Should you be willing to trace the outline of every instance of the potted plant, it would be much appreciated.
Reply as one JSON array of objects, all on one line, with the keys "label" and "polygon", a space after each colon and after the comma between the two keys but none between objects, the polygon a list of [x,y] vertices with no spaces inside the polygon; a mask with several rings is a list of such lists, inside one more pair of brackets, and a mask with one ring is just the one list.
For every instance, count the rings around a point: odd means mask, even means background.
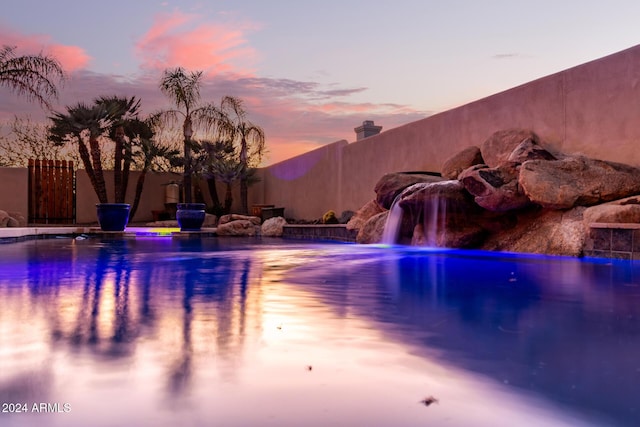
[{"label": "potted plant", "polygon": [[[193,201],[189,199],[177,204],[176,209],[176,219],[180,227],[181,231],[200,231],[206,215],[206,204]],[[188,158],[184,156],[174,156],[172,160],[172,164],[183,167],[184,175],[190,177],[189,181],[191,184],[193,176],[201,176],[207,159],[205,150],[203,151],[201,144],[194,140],[190,140],[190,154]]]},{"label": "potted plant", "polygon": [[[55,112],[51,119],[53,124],[49,132],[49,138],[56,146],[71,143],[77,144],[80,158],[99,201],[96,205],[98,220],[103,231],[124,231],[130,216],[130,205],[124,202],[132,159],[132,143],[141,138],[150,138],[152,134],[151,128],[137,117],[141,102],[137,98],[101,97],[94,100],[93,104],[89,105],[82,103],[66,108],[66,113]],[[112,157],[114,164],[114,199],[112,203],[108,199],[103,166],[103,143],[107,137],[111,139],[114,147]]]}]

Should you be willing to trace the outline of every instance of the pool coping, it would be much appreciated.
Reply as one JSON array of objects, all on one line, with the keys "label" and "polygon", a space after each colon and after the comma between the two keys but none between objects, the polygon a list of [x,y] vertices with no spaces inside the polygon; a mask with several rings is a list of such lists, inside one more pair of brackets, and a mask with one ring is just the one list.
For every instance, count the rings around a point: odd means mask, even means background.
[{"label": "pool coping", "polygon": [[[112,238],[132,238],[141,237],[147,235],[169,235],[172,237],[208,237],[216,235],[216,228],[203,228],[199,231],[180,231],[173,227],[155,227],[147,226],[131,227],[122,231],[103,231],[99,226],[33,226],[31,227],[20,227],[0,228],[0,243],[9,243],[26,240],[46,238],[60,236],[80,236],[85,235]],[[149,229],[149,234],[145,234],[145,229]],[[152,230],[158,230],[153,234]]]},{"label": "pool coping", "polygon": [[[144,225],[127,227],[124,231],[109,232],[101,230],[99,226],[94,225],[76,226],[63,226],[36,225],[27,227],[18,227],[0,228],[0,243],[7,243],[24,240],[61,236],[71,236],[86,235],[117,238],[133,238],[138,236],[159,235],[170,236],[179,238],[189,237],[193,238],[217,236],[217,228],[211,227],[204,227],[199,231],[179,231],[177,227],[149,226]],[[310,240],[332,240],[346,242],[355,242],[356,231],[347,229],[345,224],[288,224],[283,227],[283,238]]]},{"label": "pool coping", "polygon": [[[57,236],[78,236],[85,235],[106,238],[132,238],[159,235],[175,238],[199,238],[217,236],[217,228],[203,228],[199,231],[180,231],[175,227],[131,226],[120,232],[107,232],[94,225],[76,226],[37,226],[0,228],[0,244],[35,239],[53,238]],[[582,256],[590,257],[607,258],[633,260],[640,260],[640,223],[590,223]],[[345,242],[355,242],[356,231],[347,229],[344,224],[288,224],[283,227],[283,238],[319,241],[324,240],[331,240]]]}]

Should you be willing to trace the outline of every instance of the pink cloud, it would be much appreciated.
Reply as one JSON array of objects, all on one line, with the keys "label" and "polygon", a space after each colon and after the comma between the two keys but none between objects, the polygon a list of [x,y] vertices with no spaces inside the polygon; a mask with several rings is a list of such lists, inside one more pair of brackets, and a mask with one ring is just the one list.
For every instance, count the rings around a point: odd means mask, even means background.
[{"label": "pink cloud", "polygon": [[229,73],[239,75],[251,75],[253,71],[249,65],[257,56],[256,51],[247,45],[245,37],[245,32],[256,27],[249,24],[242,24],[198,23],[199,16],[176,11],[171,13],[161,13],[156,16],[153,26],[140,38],[135,47],[136,53],[141,60],[143,68],[157,70],[180,66],[187,69],[202,70],[209,74]]},{"label": "pink cloud", "polygon": [[77,46],[70,46],[54,43],[49,35],[25,35],[6,28],[0,28],[0,45],[16,46],[18,54],[23,55],[44,53],[55,57],[66,71],[70,73],[86,68],[91,58],[83,49]]},{"label": "pink cloud", "polygon": [[[214,77],[207,76],[201,89],[202,99],[208,102],[218,102],[223,95],[235,95],[244,101],[249,120],[263,128],[266,132],[268,153],[261,165],[270,165],[318,148],[323,145],[344,139],[351,142],[357,138],[354,129],[365,120],[374,120],[377,125],[383,126],[383,131],[423,118],[428,114],[403,105],[348,102],[348,95],[362,90],[348,88],[328,95],[321,84],[314,82],[253,77],[249,78],[233,78],[228,74]],[[170,101],[158,90],[159,70],[125,78],[84,70],[76,73],[65,83],[56,111],[80,101],[89,102],[97,96],[108,94],[123,96],[136,96],[142,99],[142,115],[169,107]],[[45,120],[47,115],[36,105],[14,96],[6,96],[0,87],[0,124],[14,115],[28,114]]]}]

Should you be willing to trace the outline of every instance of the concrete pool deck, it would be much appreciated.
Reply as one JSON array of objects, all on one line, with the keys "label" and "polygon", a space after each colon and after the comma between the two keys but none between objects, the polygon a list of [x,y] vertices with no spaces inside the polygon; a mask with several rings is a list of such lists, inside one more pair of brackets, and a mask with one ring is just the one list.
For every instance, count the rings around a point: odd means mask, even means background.
[{"label": "concrete pool deck", "polygon": [[[29,227],[0,228],[0,243],[10,243],[18,241],[59,236],[75,236],[84,235],[121,238],[134,238],[138,236],[169,236],[177,238],[195,238],[217,236],[216,228],[204,228],[199,231],[181,232],[177,227],[150,227],[136,226],[128,227],[124,232],[106,232],[95,226],[33,226]],[[584,255],[590,257],[608,258],[632,260],[640,260],[640,223],[592,223],[584,246]],[[356,231],[346,229],[345,225],[317,225],[285,225],[282,237],[286,238],[308,240],[331,240],[347,242],[355,242]]]}]

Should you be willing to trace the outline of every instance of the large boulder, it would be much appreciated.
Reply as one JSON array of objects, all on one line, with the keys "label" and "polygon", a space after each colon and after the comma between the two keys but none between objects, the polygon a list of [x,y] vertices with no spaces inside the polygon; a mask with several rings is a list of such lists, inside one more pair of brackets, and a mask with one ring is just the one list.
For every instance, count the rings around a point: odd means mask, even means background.
[{"label": "large boulder", "polygon": [[245,219],[239,219],[219,224],[216,230],[216,234],[219,236],[255,236],[260,235],[261,229],[260,225],[255,224],[255,222]]},{"label": "large boulder", "polygon": [[465,170],[475,165],[482,164],[484,163],[481,153],[480,148],[476,146],[471,146],[454,155],[445,161],[441,169],[441,174],[444,179],[458,179],[458,176]]},{"label": "large boulder", "polygon": [[508,160],[514,151],[523,141],[528,140],[535,144],[539,144],[539,139],[537,135],[530,130],[520,129],[509,129],[496,132],[483,142],[480,148],[482,157],[485,163],[490,167],[496,167]]},{"label": "large boulder", "polygon": [[406,188],[414,184],[424,182],[435,182],[442,181],[441,177],[424,174],[396,173],[390,173],[383,176],[377,183],[374,188],[376,195],[376,202],[384,209],[389,209],[398,195]]},{"label": "large boulder", "polygon": [[281,217],[273,217],[264,221],[261,227],[262,236],[275,237],[282,237],[283,233],[284,226],[287,225],[287,221]]},{"label": "large boulder", "polygon": [[450,248],[476,248],[482,243],[487,233],[480,225],[471,223],[468,225],[460,228],[439,230],[436,235],[432,236],[425,230],[424,225],[419,223],[415,225],[410,245],[417,246],[445,247]]},{"label": "large boulder", "polygon": [[368,219],[361,229],[360,228],[356,237],[356,242],[363,244],[377,243],[381,242],[384,229],[389,211],[384,211],[375,215]]},{"label": "large boulder", "polygon": [[528,137],[515,147],[507,159],[507,162],[511,162],[521,164],[528,160],[534,160],[538,159],[547,160],[556,160],[556,157],[541,146],[536,139]]},{"label": "large boulder", "polygon": [[228,214],[220,217],[218,224],[221,225],[234,221],[242,220],[251,222],[254,225],[261,225],[261,218],[256,216],[251,216],[236,214]]},{"label": "large boulder", "polygon": [[7,213],[11,219],[8,221],[7,226],[10,227],[26,227],[27,225],[27,221],[25,217],[23,216],[21,212],[12,211],[8,211]]},{"label": "large boulder", "polygon": [[[465,247],[473,247],[479,244],[484,231],[478,220],[483,217],[483,211],[473,200],[460,181],[454,180],[448,180],[435,183],[420,183],[407,188],[401,195],[398,204],[403,210],[405,220],[409,222],[410,237],[413,244],[423,244],[428,246]],[[407,226],[406,222],[401,227],[400,235],[401,239],[406,234]]]},{"label": "large boulder", "polygon": [[523,163],[520,169],[519,183],[527,197],[533,202],[543,207],[553,209],[567,209],[577,206],[588,206],[623,198],[640,193],[640,169],[627,165],[582,157],[568,157],[560,160],[530,160]]},{"label": "large boulder", "polygon": [[360,208],[351,218],[348,222],[346,226],[346,230],[361,230],[369,219],[378,214],[384,211],[376,201],[377,200],[371,200]]},{"label": "large boulder", "polygon": [[579,207],[569,210],[532,210],[518,215],[517,221],[514,226],[492,234],[485,241],[481,248],[485,250],[570,256],[578,257],[582,255],[587,233],[587,229],[583,222],[584,207]]},{"label": "large boulder", "polygon": [[0,227],[7,227],[9,222],[11,218],[8,213],[8,212],[1,210],[0,211]]},{"label": "large boulder", "polygon": [[585,210],[583,217],[584,221],[587,226],[592,223],[640,223],[640,195],[630,197],[590,207]]},{"label": "large boulder", "polygon": [[506,162],[495,168],[489,168],[484,165],[477,165],[466,170],[460,174],[459,179],[463,184],[467,191],[475,197],[475,202],[480,206],[490,211],[499,212],[521,209],[531,204],[531,202],[522,190],[518,182],[519,167],[518,163]]}]

